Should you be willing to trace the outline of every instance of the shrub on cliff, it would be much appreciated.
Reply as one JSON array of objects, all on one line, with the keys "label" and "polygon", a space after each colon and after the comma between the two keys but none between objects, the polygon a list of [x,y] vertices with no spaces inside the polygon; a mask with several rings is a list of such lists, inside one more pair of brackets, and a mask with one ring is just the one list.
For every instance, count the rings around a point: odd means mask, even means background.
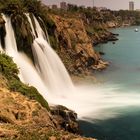
[{"label": "shrub on cliff", "polygon": [[[0,11],[10,16],[12,21],[13,29],[14,27],[15,35],[16,39],[19,52],[20,51],[24,51],[33,61],[33,57],[31,47],[33,41],[33,37],[31,33],[30,26],[28,21],[27,18],[24,13],[32,13],[35,15],[39,22],[43,30],[46,31],[47,28],[47,30],[50,38],[50,42],[54,49],[55,47],[56,49],[57,45],[56,38],[54,33],[56,28],[55,24],[51,19],[48,14],[48,11],[45,5],[41,4],[41,1],[39,0],[5,0],[5,2],[1,1],[0,2]],[[42,20],[41,21],[39,17],[41,17]]]},{"label": "shrub on cliff", "polygon": [[0,8],[3,12],[8,14],[12,14],[18,11],[26,11],[36,13],[41,9],[41,1],[37,0],[3,0],[5,1],[0,1]]},{"label": "shrub on cliff", "polygon": [[40,104],[48,110],[49,110],[49,107],[47,102],[46,101],[40,94],[35,87],[26,85],[27,84],[24,84],[20,81],[16,79],[13,79],[9,81],[9,86],[10,90],[19,92],[23,94],[23,95],[28,97],[29,99],[38,101]]},{"label": "shrub on cliff", "polygon": [[40,0],[20,0],[23,6],[24,7],[25,7],[27,11],[35,14],[35,15],[39,13],[41,10],[42,9],[41,2]]},{"label": "shrub on cliff", "polygon": [[18,76],[17,76],[19,72],[19,71],[16,65],[12,60],[12,58],[3,53],[0,53],[0,71],[7,79],[16,78],[18,79]]},{"label": "shrub on cliff", "polygon": [[5,76],[8,82],[8,86],[10,90],[17,92],[19,92],[25,96],[26,96],[30,99],[32,99],[38,101],[41,105],[49,110],[49,107],[47,102],[46,101],[40,94],[37,90],[37,89],[31,86],[25,85],[27,84],[22,83],[18,77],[19,69],[18,69],[16,64],[13,62],[12,58],[3,53],[0,53],[0,73]]}]

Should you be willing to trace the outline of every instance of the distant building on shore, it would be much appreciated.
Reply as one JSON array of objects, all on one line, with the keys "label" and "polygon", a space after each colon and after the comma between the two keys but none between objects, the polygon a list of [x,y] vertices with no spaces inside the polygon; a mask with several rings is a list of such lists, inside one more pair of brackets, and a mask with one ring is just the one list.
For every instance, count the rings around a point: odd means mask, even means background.
[{"label": "distant building on shore", "polygon": [[136,11],[140,11],[140,9],[136,9]]},{"label": "distant building on shore", "polygon": [[63,10],[67,10],[67,3],[65,2],[61,2],[60,4],[60,8]]},{"label": "distant building on shore", "polygon": [[55,3],[54,5],[53,3],[52,8],[54,10],[58,9],[58,7]]},{"label": "distant building on shore", "polygon": [[131,1],[129,3],[129,9],[130,11],[134,11],[134,3],[135,2]]}]

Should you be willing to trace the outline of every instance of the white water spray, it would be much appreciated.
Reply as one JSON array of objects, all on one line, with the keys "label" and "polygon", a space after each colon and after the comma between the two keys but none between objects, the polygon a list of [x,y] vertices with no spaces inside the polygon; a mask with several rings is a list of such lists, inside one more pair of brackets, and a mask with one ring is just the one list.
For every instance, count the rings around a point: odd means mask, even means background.
[{"label": "white water spray", "polygon": [[[118,91],[119,87],[116,89],[115,85],[103,85],[105,86],[97,85],[98,86],[92,85],[94,86],[77,86],[75,91],[74,94],[70,94],[68,91],[65,97],[62,97],[60,96],[56,98],[56,96],[51,96],[53,97],[48,99],[48,100],[53,103],[56,104],[62,104],[66,106],[71,109],[75,110],[78,114],[78,118],[81,119],[88,120],[86,121],[97,119],[102,120],[116,117],[120,115],[126,111],[125,108],[129,108],[128,107],[133,109],[133,107],[140,106],[140,100],[139,102],[140,96],[138,93],[119,93]],[[125,111],[124,112],[120,112],[121,109]],[[111,87],[113,88],[109,88],[109,86]]]},{"label": "white water spray", "polygon": [[[57,55],[49,45],[45,39],[43,31],[35,17],[34,16],[36,27],[34,30],[34,28],[31,21],[29,17],[28,17],[33,33],[36,38],[35,39],[32,47],[35,59],[37,71],[35,68],[25,55],[22,54],[17,51],[17,48],[14,34],[10,19],[10,18],[3,15],[3,17],[6,22],[6,35],[5,39],[6,47],[6,53],[14,58],[14,60],[17,64],[20,69],[21,76],[25,82],[36,87],[40,92],[50,103],[59,104],[65,105],[71,109],[75,110],[80,118],[86,117],[88,118],[103,119],[112,117],[117,116],[118,112],[112,110],[119,108],[123,108],[129,106],[133,106],[140,105],[139,99],[140,95],[135,93],[132,94],[122,93],[119,94],[112,85],[109,86],[113,88],[106,87],[108,86],[103,87],[102,88],[100,84],[99,87],[84,86],[74,87],[70,78],[63,64],[60,59]],[[38,38],[35,34],[35,30],[37,32]],[[45,86],[49,87],[47,90]]]}]

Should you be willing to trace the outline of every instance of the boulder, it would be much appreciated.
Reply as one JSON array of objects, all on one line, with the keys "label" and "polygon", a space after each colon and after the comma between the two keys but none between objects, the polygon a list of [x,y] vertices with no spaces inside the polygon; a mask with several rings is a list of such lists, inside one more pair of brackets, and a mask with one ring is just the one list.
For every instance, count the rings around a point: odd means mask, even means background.
[{"label": "boulder", "polygon": [[57,126],[61,129],[63,129],[72,133],[79,133],[79,126],[77,120],[77,115],[74,111],[70,110],[67,108],[63,106],[59,105],[55,106],[50,106],[51,113],[53,117],[53,119],[57,120],[56,123],[57,121]]}]

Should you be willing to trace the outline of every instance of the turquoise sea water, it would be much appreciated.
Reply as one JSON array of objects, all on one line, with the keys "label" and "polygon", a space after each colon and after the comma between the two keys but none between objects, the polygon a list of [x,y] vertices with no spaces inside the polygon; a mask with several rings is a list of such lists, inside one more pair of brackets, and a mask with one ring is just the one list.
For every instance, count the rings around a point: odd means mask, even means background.
[{"label": "turquoise sea water", "polygon": [[[110,66],[104,71],[100,72],[96,72],[96,76],[102,84],[112,85],[116,85],[118,92],[118,94],[124,93],[131,94],[133,97],[133,93],[139,93],[140,95],[140,27],[127,27],[129,28],[125,28],[113,29],[112,32],[117,33],[119,34],[118,38],[120,39],[114,44],[110,42],[106,44],[102,44],[98,45],[95,49],[103,52],[106,54],[102,57],[106,60],[110,62]],[[122,109],[118,108],[115,109],[122,114],[110,119],[100,120],[90,120],[90,122],[89,123],[85,121],[80,121],[80,125],[81,129],[85,136],[92,136],[98,139],[99,140],[140,140],[140,106],[136,106],[130,107],[129,106]],[[139,32],[134,32],[135,28],[139,28]]]},{"label": "turquoise sea water", "polygon": [[119,33],[119,41],[116,42],[116,44],[114,44],[111,42],[104,44],[99,45],[95,48],[98,50],[105,52],[105,55],[102,57],[106,60],[110,62],[110,67],[106,70],[98,74],[97,75],[98,79],[99,79],[103,82],[109,82],[115,84],[119,84],[121,89],[122,90],[126,90],[130,91],[135,90],[140,91],[140,32],[134,32],[134,29],[137,28],[140,30],[140,27],[131,27],[127,28],[121,28],[113,30],[111,30],[115,33]]}]

